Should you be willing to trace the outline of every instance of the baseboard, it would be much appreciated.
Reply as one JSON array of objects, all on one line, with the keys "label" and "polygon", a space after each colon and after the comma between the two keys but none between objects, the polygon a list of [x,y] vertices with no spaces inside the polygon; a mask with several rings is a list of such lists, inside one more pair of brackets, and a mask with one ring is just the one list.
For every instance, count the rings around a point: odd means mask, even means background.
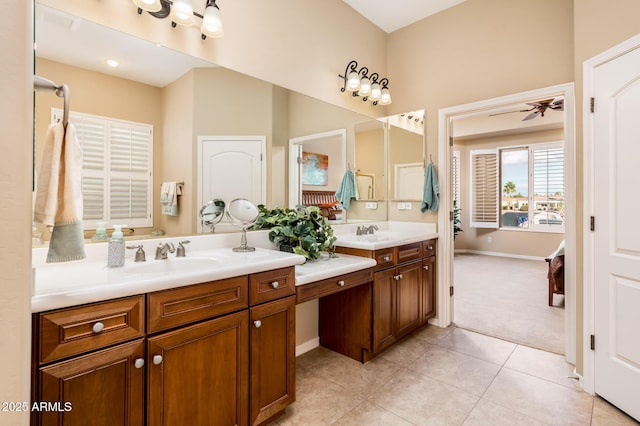
[{"label": "baseboard", "polygon": [[301,344],[296,346],[296,348],[295,353],[296,357],[301,355],[319,346],[319,337],[315,337],[317,338],[312,339]]},{"label": "baseboard", "polygon": [[544,257],[532,256],[513,254],[509,253],[493,252],[476,250],[462,249],[455,249],[454,254],[462,253],[475,254],[485,255],[489,256],[502,257],[522,259],[529,260],[544,261],[545,259]]}]

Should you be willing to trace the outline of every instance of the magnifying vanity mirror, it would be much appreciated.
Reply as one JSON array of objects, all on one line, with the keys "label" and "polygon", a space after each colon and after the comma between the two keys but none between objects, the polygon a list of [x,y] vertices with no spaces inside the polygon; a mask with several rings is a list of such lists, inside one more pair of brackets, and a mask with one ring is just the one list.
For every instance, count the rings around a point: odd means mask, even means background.
[{"label": "magnifying vanity mirror", "polygon": [[224,216],[225,208],[225,202],[220,199],[215,199],[209,201],[201,208],[200,213],[201,222],[203,226],[209,226],[211,230],[211,234],[215,232],[215,225],[221,221]]},{"label": "magnifying vanity mirror", "polygon": [[255,247],[251,247],[247,245],[246,230],[247,228],[255,223],[259,215],[259,211],[257,207],[247,199],[239,198],[230,202],[227,212],[227,215],[231,223],[242,228],[241,246],[233,248],[233,252],[250,252],[255,251]]}]

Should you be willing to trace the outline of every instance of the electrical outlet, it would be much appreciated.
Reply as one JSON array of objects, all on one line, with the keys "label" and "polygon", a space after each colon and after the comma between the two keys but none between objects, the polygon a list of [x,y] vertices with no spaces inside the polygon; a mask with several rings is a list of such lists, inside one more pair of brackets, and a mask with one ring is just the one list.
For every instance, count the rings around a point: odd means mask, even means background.
[{"label": "electrical outlet", "polygon": [[488,243],[492,244],[490,243],[492,243],[492,238],[490,235],[487,239]]},{"label": "electrical outlet", "polygon": [[410,202],[406,202],[405,205],[405,210],[411,210],[412,208],[412,203]]},{"label": "electrical outlet", "polygon": [[365,204],[365,208],[368,209],[377,209],[378,205],[377,206],[377,202],[366,202]]},{"label": "electrical outlet", "polygon": [[397,204],[397,209],[400,210],[405,210],[406,208],[406,203],[400,202],[398,203]]}]

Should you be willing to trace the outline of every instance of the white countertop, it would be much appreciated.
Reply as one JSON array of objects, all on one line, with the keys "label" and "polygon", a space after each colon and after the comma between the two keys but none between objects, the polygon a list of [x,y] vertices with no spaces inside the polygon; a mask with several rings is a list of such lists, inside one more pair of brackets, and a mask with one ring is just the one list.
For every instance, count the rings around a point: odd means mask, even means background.
[{"label": "white countertop", "polygon": [[[253,231],[247,234],[248,244],[257,247],[255,252],[238,253],[231,250],[239,244],[239,234],[190,235],[185,258],[177,258],[171,254],[167,260],[153,260],[153,254],[156,246],[160,241],[177,243],[186,237],[149,240],[127,241],[128,246],[142,244],[146,252],[147,262],[133,262],[135,250],[127,250],[125,266],[120,268],[107,268],[107,243],[86,244],[87,259],[78,261],[49,264],[45,263],[47,248],[37,248],[32,251],[34,274],[31,307],[33,312],[39,312],[134,295],[286,267],[296,265],[296,286],[302,285],[375,266],[375,259],[341,254],[336,258],[324,258],[306,263],[303,256],[278,251],[268,240],[268,231]],[[369,249],[373,250],[438,237],[432,224],[392,222],[377,222],[379,230],[374,241],[355,237],[356,224],[333,226],[338,239],[336,245]]]},{"label": "white countertop", "polygon": [[[334,227],[334,234],[337,239],[335,243],[336,246],[369,250],[375,250],[427,240],[431,239],[438,238],[436,230],[435,224],[425,223],[403,222],[376,222],[357,225],[353,224]],[[357,235],[356,230],[359,226],[369,226],[374,225],[379,229],[375,229],[372,234],[362,235]]]},{"label": "white countertop", "polygon": [[343,254],[337,254],[337,257],[331,258],[325,255],[320,259],[300,265],[296,265],[296,286],[303,285],[329,278],[353,272],[371,267],[377,265],[374,259],[362,257]]},{"label": "white countertop", "polygon": [[285,267],[303,263],[305,259],[301,256],[274,250],[257,248],[255,252],[237,253],[228,248],[218,248],[209,250],[193,251],[184,258],[172,257],[166,260],[149,260],[137,263],[131,261],[119,268],[107,268],[105,261],[83,261],[39,266],[35,273],[35,293],[31,301],[32,312],[38,312],[151,292]]}]

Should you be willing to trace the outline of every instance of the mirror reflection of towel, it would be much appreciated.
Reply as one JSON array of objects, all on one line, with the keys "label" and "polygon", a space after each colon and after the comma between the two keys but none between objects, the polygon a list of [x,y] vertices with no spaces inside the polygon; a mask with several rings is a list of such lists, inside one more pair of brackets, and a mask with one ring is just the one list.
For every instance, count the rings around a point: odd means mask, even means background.
[{"label": "mirror reflection of towel", "polygon": [[177,182],[163,182],[161,188],[160,198],[161,206],[161,213],[165,215],[178,216],[178,203],[177,201],[178,197],[181,193],[180,187]]},{"label": "mirror reflection of towel", "polygon": [[421,205],[421,212],[424,213],[428,210],[436,212],[438,208],[438,204],[439,186],[434,164],[430,162],[426,170],[423,189],[423,197]]},{"label": "mirror reflection of towel", "polygon": [[353,173],[348,169],[344,174],[340,185],[338,189],[335,194],[336,198],[340,201],[345,210],[349,210],[351,199],[358,199],[357,190]]}]

